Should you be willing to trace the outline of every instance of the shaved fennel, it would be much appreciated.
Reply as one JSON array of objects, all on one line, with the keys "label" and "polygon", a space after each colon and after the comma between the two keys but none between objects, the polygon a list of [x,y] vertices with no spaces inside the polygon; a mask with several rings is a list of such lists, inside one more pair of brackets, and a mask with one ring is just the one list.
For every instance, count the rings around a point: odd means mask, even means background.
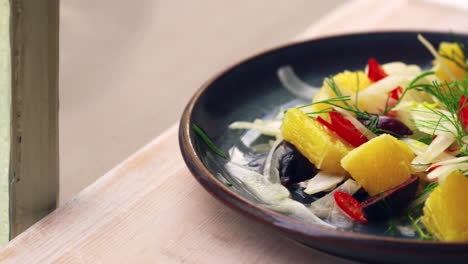
[{"label": "shaved fennel", "polygon": [[451,144],[455,142],[455,137],[451,134],[445,133],[447,134],[439,134],[431,143],[428,147],[425,152],[417,156],[412,162],[412,163],[418,167],[415,168],[420,168],[424,170],[427,164],[433,163],[439,155],[445,151]]},{"label": "shaved fennel", "polygon": [[340,191],[345,192],[352,195],[359,190],[361,186],[355,181],[351,179],[350,178],[331,192],[326,195],[318,200],[314,202],[310,205],[310,210],[320,217],[325,218],[329,218],[331,215],[333,207],[337,207],[333,196],[335,191]]},{"label": "shaved fennel", "polygon": [[253,122],[245,122],[241,121],[235,122],[229,125],[230,130],[231,129],[254,129],[265,135],[271,136],[278,137],[281,135],[281,130],[280,130],[282,122],[281,120],[263,120],[257,119]]},{"label": "shaved fennel", "polygon": [[397,87],[400,86],[404,87],[408,85],[413,79],[413,77],[405,76],[389,76],[377,82],[372,84],[359,94],[360,97],[366,97],[385,94],[385,95],[393,90]]},{"label": "shaved fennel", "polygon": [[448,75],[452,81],[456,81],[456,79],[442,59],[431,43],[420,34],[418,34],[418,39],[429,51],[435,58],[438,62],[439,64]]},{"label": "shaved fennel", "polygon": [[307,100],[311,100],[316,93],[321,89],[316,87],[311,86],[300,79],[295,73],[292,67],[288,65],[289,66],[284,66],[278,69],[277,73],[278,77],[282,84],[289,92],[298,97]]},{"label": "shaved fennel", "polygon": [[382,66],[384,70],[387,74],[391,76],[394,75],[405,76],[409,76],[414,77],[419,75],[423,72],[419,66],[412,64],[406,64],[402,62],[396,61],[384,64]]},{"label": "shaved fennel", "polygon": [[[428,146],[428,145],[414,139],[409,138],[405,138],[401,141],[405,142],[416,155],[421,155],[427,152]],[[442,152],[432,161],[434,162],[438,162],[446,160],[449,160],[454,158],[454,156],[448,153],[444,152]]]},{"label": "shaved fennel", "polygon": [[310,195],[320,192],[333,190],[336,186],[338,184],[344,180],[345,176],[341,175],[332,174],[321,171],[315,175],[312,179],[308,180],[306,190],[305,188],[304,192]]},{"label": "shaved fennel", "polygon": [[459,163],[454,163],[442,166],[435,169],[426,176],[430,180],[435,180],[437,179],[440,185],[443,185],[447,176],[456,171],[467,171],[468,169],[468,163],[466,162],[463,162]]},{"label": "shaved fennel", "polygon": [[[279,145],[282,143],[283,140],[280,136],[273,144],[270,151],[267,156],[263,172],[263,175],[268,178],[270,182],[275,183],[279,183],[280,181],[280,177],[277,165],[278,163],[278,152],[276,151]],[[285,153],[284,152],[284,151],[280,153],[281,154]]]},{"label": "shaved fennel", "polygon": [[302,204],[289,198],[289,191],[285,187],[278,183],[273,183],[269,181],[267,177],[244,167],[231,162],[227,162],[225,166],[228,172],[242,182],[251,193],[262,202],[266,204],[266,207],[276,211],[284,213],[291,216],[305,221],[311,223],[317,224],[331,228],[336,228],[322,220],[309,210]]}]

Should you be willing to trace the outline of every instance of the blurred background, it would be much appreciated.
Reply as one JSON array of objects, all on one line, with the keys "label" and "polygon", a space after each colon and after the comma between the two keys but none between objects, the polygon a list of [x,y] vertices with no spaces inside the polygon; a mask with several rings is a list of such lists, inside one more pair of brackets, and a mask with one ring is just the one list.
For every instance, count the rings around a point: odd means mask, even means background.
[{"label": "blurred background", "polygon": [[267,48],[290,41],[338,5],[343,4],[346,0],[282,0],[230,1],[204,0],[197,1],[181,0],[100,0],[61,0],[60,93],[60,199],[63,203],[169,127],[178,121],[184,106],[195,91],[204,81],[221,69],[245,57]]}]

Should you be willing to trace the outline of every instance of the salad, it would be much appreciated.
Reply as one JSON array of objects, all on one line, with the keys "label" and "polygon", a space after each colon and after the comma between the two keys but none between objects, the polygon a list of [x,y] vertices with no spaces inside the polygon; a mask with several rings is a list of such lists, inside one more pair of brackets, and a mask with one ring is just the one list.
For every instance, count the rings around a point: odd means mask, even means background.
[{"label": "salad", "polygon": [[425,71],[417,65],[394,62],[379,63],[375,58],[368,58],[368,62],[361,71],[344,71],[324,79],[322,88],[315,88],[300,80],[289,65],[278,69],[278,76],[284,86],[298,97],[311,99],[310,103],[280,110],[269,120],[258,119],[253,122],[238,121],[231,124],[229,129],[245,129],[269,136],[270,142],[254,146],[257,153],[264,154],[258,167],[248,165],[253,162],[232,148],[224,168],[264,206],[299,219],[331,228],[358,231],[367,226],[378,225],[387,225],[387,234],[430,240],[468,242],[468,132],[468,61],[464,46],[454,38],[454,42],[442,42],[437,49],[420,34],[418,40],[434,56],[433,67]]}]

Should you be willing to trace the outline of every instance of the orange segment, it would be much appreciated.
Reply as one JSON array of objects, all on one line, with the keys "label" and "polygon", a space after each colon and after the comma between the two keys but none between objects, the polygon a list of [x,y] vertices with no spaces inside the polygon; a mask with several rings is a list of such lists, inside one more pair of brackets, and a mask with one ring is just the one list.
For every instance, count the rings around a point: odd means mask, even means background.
[{"label": "orange segment", "polygon": [[[350,95],[354,100],[354,95],[357,90],[361,91],[365,89],[372,83],[365,73],[362,71],[353,72],[349,71],[345,71],[338,74],[333,77],[335,81],[338,85],[343,95]],[[313,102],[315,102],[338,96],[331,90],[328,84],[326,80],[325,80],[321,89],[319,93],[314,97]],[[322,103],[320,104],[312,105],[312,112],[319,112],[332,106]],[[340,102],[337,102],[338,105],[344,106],[344,104]],[[328,119],[328,116],[322,116],[322,118]]]},{"label": "orange segment", "polygon": [[[369,86],[372,82],[364,72],[362,71],[350,72],[352,71],[345,71],[343,72],[338,74],[334,76],[334,79],[341,87],[353,92],[360,91],[362,91]],[[327,85],[325,82],[323,86]]]},{"label": "orange segment", "polygon": [[351,151],[342,159],[341,164],[344,169],[348,171],[355,180],[372,196],[376,195],[400,184],[407,180],[411,175],[412,171],[411,166],[411,162],[414,157],[414,155],[410,148],[404,143],[393,137],[387,134],[383,134],[378,137],[374,138],[366,143]]},{"label": "orange segment", "polygon": [[424,214],[422,218],[422,222],[431,233],[433,233],[436,238],[443,241],[460,242],[468,242],[468,208],[467,197],[468,187],[468,178],[459,172],[454,172],[447,177],[443,185],[441,185],[435,189],[430,195],[425,204],[424,210]]},{"label": "orange segment", "polygon": [[[442,60],[449,70],[454,76],[458,80],[462,80],[467,77],[467,73],[466,69],[467,65],[463,58],[463,52],[459,45],[456,43],[442,42],[439,47],[439,54],[450,58],[442,58]],[[452,81],[449,75],[444,69],[444,68],[440,66],[438,61],[436,59],[434,64],[439,67],[436,68],[436,76],[443,82],[452,82]],[[465,69],[459,66],[462,65]]]},{"label": "orange segment", "polygon": [[282,134],[284,139],[296,146],[297,149],[312,163],[318,168],[331,173],[344,174],[346,173],[340,164],[341,159],[353,148],[342,141],[335,133],[330,131],[324,126],[297,109],[290,109],[287,112],[282,125]]}]

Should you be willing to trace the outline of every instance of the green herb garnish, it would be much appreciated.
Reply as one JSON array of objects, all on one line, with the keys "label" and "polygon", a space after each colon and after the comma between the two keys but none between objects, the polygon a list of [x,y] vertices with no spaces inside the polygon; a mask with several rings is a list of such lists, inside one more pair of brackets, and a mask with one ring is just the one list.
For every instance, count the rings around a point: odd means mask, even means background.
[{"label": "green herb garnish", "polygon": [[420,136],[422,137],[415,139],[418,141],[427,145],[429,145],[432,141],[434,137],[433,135],[423,135],[425,136]]},{"label": "green herb garnish", "polygon": [[222,152],[203,131],[202,129],[195,124],[194,125],[193,123],[192,128],[196,133],[211,150],[219,156],[225,159],[228,159],[227,155]]},{"label": "green herb garnish", "polygon": [[417,199],[425,195],[430,193],[438,186],[439,186],[438,182],[433,182],[429,183],[421,193],[417,196],[416,197],[415,199]]},{"label": "green herb garnish", "polygon": [[[389,108],[386,106],[384,110],[381,114],[385,114],[391,111],[397,106],[398,106],[408,91],[413,90],[411,89],[416,89],[420,87],[426,85],[424,84],[415,84],[419,81],[427,76],[433,75],[436,73],[432,72],[425,72],[418,76],[413,79],[409,84],[403,91],[399,98],[393,106]],[[387,102],[388,104],[389,97],[387,98]]]},{"label": "green herb garnish", "polygon": [[417,233],[420,240],[434,240],[434,238],[432,235],[432,234],[425,232],[425,231],[421,225],[421,218],[417,218],[417,219],[414,218],[410,215],[408,215],[408,218],[411,222]]},{"label": "green herb garnish", "polygon": [[[463,145],[462,138],[467,135],[463,122],[459,116],[461,109],[468,105],[467,101],[460,106],[460,101],[462,96],[468,96],[468,79],[461,81],[457,81],[450,83],[445,82],[444,85],[438,82],[434,82],[429,85],[423,85],[421,84],[412,86],[412,89],[426,92],[435,97],[438,101],[439,106],[448,111],[448,115],[442,111],[426,106],[424,107],[428,110],[439,117],[439,121],[421,121],[420,123],[428,128],[435,130],[447,132],[454,136],[459,146]],[[441,125],[443,123],[447,123],[453,126],[455,132]]]},{"label": "green herb garnish", "polygon": [[[355,101],[353,105],[350,104],[351,100],[351,97],[347,95],[344,95],[334,80],[333,76],[329,76],[325,81],[329,87],[337,96],[326,99],[297,107],[298,109],[318,104],[322,104],[322,103],[330,105],[330,107],[317,112],[310,112],[306,114],[311,115],[323,113],[328,113],[333,111],[333,106],[347,111],[356,114],[356,117],[369,119],[372,116],[368,112],[362,111],[358,108],[357,104],[358,96],[358,89],[356,90]],[[357,84],[359,87],[359,78],[357,78]],[[342,105],[338,104],[341,101]]]},{"label": "green herb garnish", "polygon": [[384,234],[389,234],[393,236],[396,236],[398,233],[397,224],[397,220],[396,220],[393,218],[392,217],[389,221],[389,225]]}]

